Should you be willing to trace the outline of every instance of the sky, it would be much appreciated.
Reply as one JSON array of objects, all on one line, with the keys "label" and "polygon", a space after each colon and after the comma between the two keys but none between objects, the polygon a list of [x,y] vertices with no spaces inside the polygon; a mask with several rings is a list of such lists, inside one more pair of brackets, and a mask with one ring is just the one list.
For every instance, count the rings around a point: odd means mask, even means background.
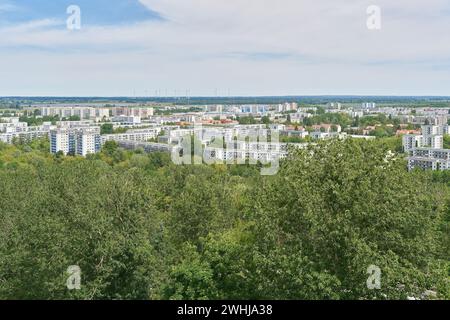
[{"label": "sky", "polygon": [[[0,96],[186,96],[224,96],[323,95],[433,95],[450,96],[450,1],[444,0],[155,0],[0,0]],[[77,5],[81,12],[81,29],[72,31],[67,28],[67,7]],[[381,29],[372,30],[367,27],[367,20],[373,16],[366,11],[371,4],[381,8]]]}]

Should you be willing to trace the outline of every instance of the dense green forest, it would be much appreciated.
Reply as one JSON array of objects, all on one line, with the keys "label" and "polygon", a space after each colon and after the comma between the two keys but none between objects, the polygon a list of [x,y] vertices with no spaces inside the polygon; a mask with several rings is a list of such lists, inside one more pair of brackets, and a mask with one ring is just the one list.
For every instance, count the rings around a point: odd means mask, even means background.
[{"label": "dense green forest", "polygon": [[[48,154],[48,141],[36,141],[28,145],[11,146],[0,144],[0,299],[404,299],[410,296],[419,297],[427,290],[436,291],[437,298],[450,299],[450,175],[446,173],[407,172],[404,156],[393,156],[388,151],[399,144],[391,140],[359,141],[349,139],[345,141],[329,141],[311,145],[308,149],[292,151],[288,159],[282,162],[280,172],[272,177],[261,177],[257,166],[175,166],[167,154],[123,151],[111,142],[101,152],[86,159]],[[81,269],[81,289],[70,291],[66,288],[67,268],[77,264]],[[374,264],[381,269],[381,290],[367,289],[367,267]]]}]

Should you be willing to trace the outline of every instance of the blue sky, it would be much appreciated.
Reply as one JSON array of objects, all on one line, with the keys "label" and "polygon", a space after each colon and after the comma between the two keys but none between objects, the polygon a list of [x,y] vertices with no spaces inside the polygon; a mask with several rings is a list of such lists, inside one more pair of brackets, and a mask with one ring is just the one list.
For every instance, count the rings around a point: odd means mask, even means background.
[{"label": "blue sky", "polygon": [[[109,96],[168,94],[189,92],[193,95],[231,94],[236,95],[336,95],[340,94],[383,95],[450,95],[450,16],[450,2],[446,0],[377,0],[381,13],[382,29],[374,31],[367,28],[367,7],[373,4],[373,0],[86,0],[0,0],[0,95]],[[81,30],[71,31],[66,29],[67,9],[68,5],[78,5],[81,9]]]},{"label": "blue sky", "polygon": [[[158,14],[149,10],[143,4],[136,0],[35,0],[11,0],[7,1],[0,1],[0,22],[3,24],[17,24],[35,20],[46,19],[52,19],[64,21],[67,19],[66,8],[70,5],[75,4],[82,8],[83,22],[88,25],[109,25],[133,23],[158,18]],[[2,5],[5,10],[1,11]]]}]

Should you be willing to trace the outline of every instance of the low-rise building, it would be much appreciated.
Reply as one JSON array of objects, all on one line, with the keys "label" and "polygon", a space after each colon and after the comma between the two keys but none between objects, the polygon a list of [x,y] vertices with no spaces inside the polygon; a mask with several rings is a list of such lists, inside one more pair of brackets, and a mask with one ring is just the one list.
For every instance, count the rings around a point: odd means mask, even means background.
[{"label": "low-rise building", "polygon": [[160,127],[154,127],[156,128],[136,129],[128,130],[127,132],[118,134],[108,134],[102,135],[102,141],[103,145],[106,141],[131,141],[148,142],[149,140],[156,139],[162,130]]},{"label": "low-rise building", "polygon": [[116,116],[112,118],[113,123],[114,122],[117,122],[123,125],[137,125],[141,124],[141,117],[139,116],[133,116],[119,115],[121,116]]},{"label": "low-rise building", "polygon": [[450,169],[450,149],[441,149],[421,148],[417,148],[411,151],[411,155],[408,159],[408,169],[411,170],[418,168],[420,169],[427,170],[441,171]]}]

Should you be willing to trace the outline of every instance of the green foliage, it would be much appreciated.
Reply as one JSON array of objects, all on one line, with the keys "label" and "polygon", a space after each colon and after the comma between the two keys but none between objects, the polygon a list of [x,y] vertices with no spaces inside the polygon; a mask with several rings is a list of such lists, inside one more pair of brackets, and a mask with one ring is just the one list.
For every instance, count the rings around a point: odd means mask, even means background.
[{"label": "green foliage", "polygon": [[239,123],[240,124],[245,125],[252,124],[256,124],[258,123],[254,118],[253,116],[247,116],[245,117],[238,117],[237,120]]},{"label": "green foliage", "polygon": [[316,115],[312,117],[303,119],[303,123],[304,125],[309,127],[309,126],[327,123],[329,124],[340,125],[343,129],[352,123],[351,117],[346,114],[342,113],[324,113],[324,109],[323,108],[318,110]]},{"label": "green foliage", "polygon": [[[427,289],[439,287],[441,294],[448,295],[449,286],[441,266],[449,261],[440,258],[442,234],[439,230],[446,204],[433,191],[432,182],[426,174],[421,172],[410,174],[404,168],[406,163],[401,159],[387,160],[388,150],[373,142],[349,141],[345,143],[337,142],[327,142],[306,150],[299,151],[285,163],[280,173],[259,192],[257,207],[258,235],[262,235],[262,255],[281,251],[280,259],[295,259],[292,263],[301,257],[308,260],[308,265],[312,266],[311,274],[317,274],[320,279],[328,279],[335,287],[331,292],[340,298],[349,299],[370,299],[375,298],[404,299],[408,296],[418,296]],[[377,265],[382,269],[383,285],[380,291],[371,291],[365,286],[366,270],[369,265]],[[301,275],[303,268],[293,263],[292,268],[281,271]]]},{"label": "green foliage", "polygon": [[450,135],[446,134],[445,136],[444,134],[444,149],[450,149]]},{"label": "green foliage", "polygon": [[51,116],[38,117],[35,115],[31,116],[33,117],[25,116],[21,116],[20,118],[20,122],[25,122],[29,125],[27,126],[39,126],[43,124],[45,122],[51,122],[52,124],[56,124],[56,122],[60,120],[58,116],[49,117]]},{"label": "green foliage", "polygon": [[261,123],[266,124],[271,124],[271,120],[270,119],[268,116],[263,116],[261,119]]},{"label": "green foliage", "polygon": [[106,123],[101,125],[101,134],[112,134],[114,132],[113,125],[112,123]]},{"label": "green foliage", "polygon": [[[426,290],[437,291],[438,298],[449,299],[450,241],[450,173],[408,172],[402,156],[392,157],[388,151],[399,147],[398,137],[371,141],[354,140],[321,142],[293,153],[283,162],[279,173],[272,177],[261,177],[257,166],[205,165],[178,166],[171,163],[170,155],[162,153],[145,154],[142,150],[124,151],[114,142],[107,142],[102,151],[87,158],[56,156],[48,154],[48,141],[44,140],[18,146],[0,144],[0,299],[404,299],[408,296],[419,296]],[[66,287],[67,267],[77,265],[82,269],[81,290],[69,291]],[[371,265],[377,265],[382,269],[381,290],[367,290],[367,268]]]},{"label": "green foliage", "polygon": [[101,125],[101,134],[114,134],[125,133],[127,132],[127,128],[120,128],[114,129],[114,127],[112,123],[106,123]]},{"label": "green foliage", "polygon": [[390,127],[377,127],[376,129],[371,132],[370,131],[370,135],[374,136],[378,138],[382,138],[389,137],[394,135],[394,129]]}]

